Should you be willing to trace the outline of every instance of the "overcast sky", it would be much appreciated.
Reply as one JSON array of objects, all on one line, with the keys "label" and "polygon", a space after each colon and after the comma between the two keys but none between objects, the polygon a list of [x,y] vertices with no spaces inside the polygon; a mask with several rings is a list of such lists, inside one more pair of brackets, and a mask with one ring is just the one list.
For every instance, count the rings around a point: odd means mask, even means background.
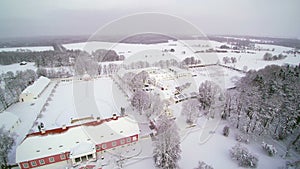
[{"label": "overcast sky", "polygon": [[195,25],[205,33],[210,34],[245,35],[280,37],[300,38],[300,0],[180,0],[150,0],[146,1],[140,0],[20,0],[1,0],[0,5],[0,37],[17,37],[57,35],[85,35],[93,33],[102,26],[112,21],[121,17],[137,13],[146,12],[156,12],[174,15],[187,20]]}]

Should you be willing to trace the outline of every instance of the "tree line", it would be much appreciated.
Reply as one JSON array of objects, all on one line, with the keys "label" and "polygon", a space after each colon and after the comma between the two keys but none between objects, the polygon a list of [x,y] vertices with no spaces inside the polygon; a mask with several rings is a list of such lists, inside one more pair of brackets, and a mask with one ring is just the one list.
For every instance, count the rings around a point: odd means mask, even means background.
[{"label": "tree line", "polygon": [[0,109],[5,109],[9,107],[12,104],[18,101],[19,96],[24,89],[35,81],[37,77],[37,74],[32,70],[27,69],[29,70],[23,71],[18,71],[15,73],[10,71],[6,73],[1,74],[0,77],[0,82],[2,85],[2,87],[0,87],[0,103],[2,106]]},{"label": "tree line", "polygon": [[300,70],[299,66],[280,66],[272,65],[258,71],[249,71],[237,84],[235,89],[227,91],[223,114],[222,117],[229,120],[235,127],[250,135],[267,135],[273,137],[274,139],[287,141],[288,148],[293,147],[297,148],[300,144],[300,85],[300,75],[299,77]]}]

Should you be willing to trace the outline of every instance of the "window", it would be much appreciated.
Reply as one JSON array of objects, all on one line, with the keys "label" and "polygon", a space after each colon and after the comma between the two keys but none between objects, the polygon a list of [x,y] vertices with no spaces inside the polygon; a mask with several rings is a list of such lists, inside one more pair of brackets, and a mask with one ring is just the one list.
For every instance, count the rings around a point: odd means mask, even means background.
[{"label": "window", "polygon": [[106,149],[107,148],[106,144],[102,144],[102,149]]},{"label": "window", "polygon": [[136,141],[137,140],[137,136],[135,136],[131,139],[134,141]]},{"label": "window", "polygon": [[23,168],[29,168],[29,167],[28,163],[24,163],[22,164]]},{"label": "window", "polygon": [[61,154],[60,157],[61,160],[65,160],[66,158],[65,154]]},{"label": "window", "polygon": [[101,149],[100,145],[97,145],[96,148],[96,150],[100,150]]},{"label": "window", "polygon": [[31,164],[31,166],[37,166],[37,165],[36,161],[32,161]]},{"label": "window", "polygon": [[112,147],[115,147],[117,145],[116,141],[113,141],[112,143]]},{"label": "window", "polygon": [[127,143],[130,143],[131,141],[131,137],[128,137],[127,139]]},{"label": "window", "polygon": [[76,160],[75,161],[76,163],[81,161],[79,157],[74,159]]},{"label": "window", "polygon": [[81,159],[82,161],[86,161],[87,159],[87,157],[86,156],[82,156]]},{"label": "window", "polygon": [[49,162],[55,162],[54,157],[50,157],[49,160]]},{"label": "window", "polygon": [[125,139],[121,139],[120,142],[120,144],[125,144]]},{"label": "window", "polygon": [[92,159],[93,157],[92,153],[91,155],[90,153],[88,156],[88,159]]},{"label": "window", "polygon": [[44,159],[40,159],[39,161],[40,165],[44,165],[45,163]]}]

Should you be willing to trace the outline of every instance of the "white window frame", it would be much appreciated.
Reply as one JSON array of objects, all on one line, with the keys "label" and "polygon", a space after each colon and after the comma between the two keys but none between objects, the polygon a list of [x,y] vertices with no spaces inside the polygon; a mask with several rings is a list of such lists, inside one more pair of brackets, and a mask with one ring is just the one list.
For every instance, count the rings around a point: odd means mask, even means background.
[{"label": "white window frame", "polygon": [[44,165],[45,164],[45,160],[44,159],[40,159],[39,162],[40,165]]},{"label": "white window frame", "polygon": [[126,140],[127,143],[130,143],[132,141],[131,137],[128,137]]},{"label": "white window frame", "polygon": [[117,142],[115,141],[114,141],[111,143],[112,147],[116,147],[117,146]]},{"label": "white window frame", "polygon": [[[54,157],[49,157],[49,162],[51,163],[55,162],[55,161]],[[53,159],[53,160],[52,161],[52,159]]]},{"label": "white window frame", "polygon": [[37,162],[36,161],[32,161],[30,162],[31,166],[35,166],[33,167],[37,166]]},{"label": "white window frame", "polygon": [[66,155],[65,154],[61,154],[60,157],[61,160],[65,160],[66,159]]},{"label": "white window frame", "polygon": [[106,149],[107,147],[106,143],[103,143],[101,146],[102,149]]},{"label": "white window frame", "polygon": [[28,163],[24,163],[22,164],[23,168],[29,168],[29,164]]}]

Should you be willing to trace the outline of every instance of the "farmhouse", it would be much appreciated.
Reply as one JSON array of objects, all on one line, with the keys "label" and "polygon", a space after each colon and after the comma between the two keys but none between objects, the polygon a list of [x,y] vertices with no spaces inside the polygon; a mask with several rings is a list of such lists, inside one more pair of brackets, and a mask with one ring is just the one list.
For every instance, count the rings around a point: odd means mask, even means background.
[{"label": "farmhouse", "polygon": [[139,127],[136,121],[126,116],[124,117],[113,116],[112,118],[93,121],[91,122],[73,126],[65,126],[60,128],[29,134],[17,148],[16,153],[16,161],[21,169],[25,169],[38,167],[47,168],[54,168],[58,165],[62,166],[72,166],[74,167],[84,163],[95,161],[107,150],[116,148],[116,147],[134,144],[138,141]]},{"label": "farmhouse", "polygon": [[20,94],[19,99],[20,102],[28,102],[33,101],[33,100],[38,98],[46,88],[49,85],[50,81],[51,80],[45,77],[41,76],[38,80],[36,80],[33,84],[29,86]]},{"label": "farmhouse", "polygon": [[14,115],[13,113],[4,111],[5,112],[0,113],[0,127],[3,127],[4,129],[5,130],[9,132],[9,133],[13,133],[15,129],[20,123],[21,122],[18,116]]}]

